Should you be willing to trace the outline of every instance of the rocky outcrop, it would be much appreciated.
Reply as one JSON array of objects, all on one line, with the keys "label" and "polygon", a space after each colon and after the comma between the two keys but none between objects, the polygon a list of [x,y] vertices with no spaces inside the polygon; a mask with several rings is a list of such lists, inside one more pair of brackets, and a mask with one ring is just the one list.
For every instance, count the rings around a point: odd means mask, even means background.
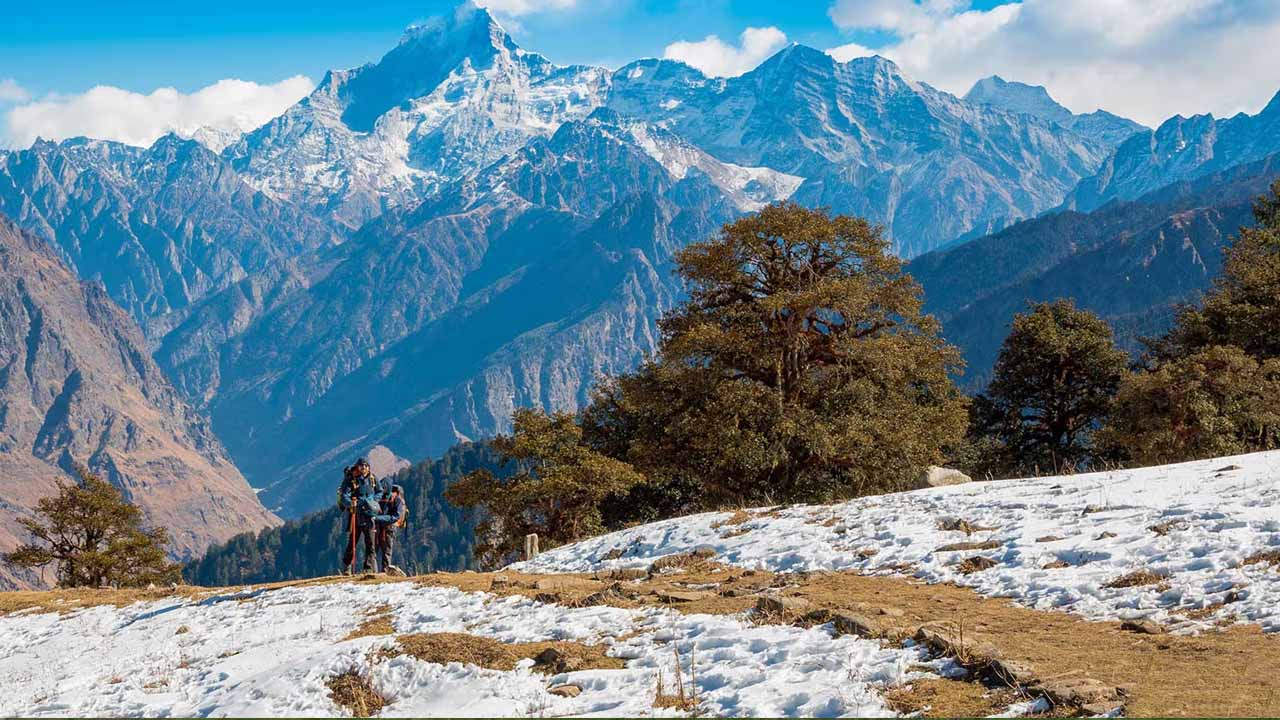
[{"label": "rocky outcrop", "polygon": [[[277,523],[226,455],[206,421],[183,402],[148,355],[142,335],[129,317],[111,302],[101,284],[80,281],[45,244],[0,215],[0,317],[0,519],[0,550],[8,550],[26,539],[16,523],[43,497],[57,493],[56,483],[72,479],[78,466],[85,466],[119,487],[128,499],[143,508],[147,524],[168,528],[171,536],[170,554],[177,559],[191,558],[216,541]],[[38,577],[12,575],[0,567],[0,585],[38,582]]]}]

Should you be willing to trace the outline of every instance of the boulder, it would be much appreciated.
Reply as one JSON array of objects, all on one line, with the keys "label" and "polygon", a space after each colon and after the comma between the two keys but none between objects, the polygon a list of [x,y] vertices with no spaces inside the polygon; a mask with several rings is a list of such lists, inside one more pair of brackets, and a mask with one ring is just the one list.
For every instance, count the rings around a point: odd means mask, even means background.
[{"label": "boulder", "polygon": [[550,687],[548,690],[549,694],[570,698],[576,697],[581,693],[582,688],[573,684],[564,684]]},{"label": "boulder", "polygon": [[767,595],[759,598],[756,605],[756,611],[761,613],[797,616],[803,616],[812,610],[812,604],[807,600],[800,597],[787,597],[775,595]]},{"label": "boulder", "polygon": [[936,466],[929,466],[920,475],[917,480],[916,489],[949,486],[972,482],[972,478],[959,470]]}]

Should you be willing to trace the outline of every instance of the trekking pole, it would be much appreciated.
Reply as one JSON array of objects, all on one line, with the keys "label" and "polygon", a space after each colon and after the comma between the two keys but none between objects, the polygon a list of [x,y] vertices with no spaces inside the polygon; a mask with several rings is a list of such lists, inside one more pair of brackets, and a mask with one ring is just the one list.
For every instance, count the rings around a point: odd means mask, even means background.
[{"label": "trekking pole", "polygon": [[356,519],[354,503],[350,510],[350,530],[349,534],[350,538],[350,562],[351,574],[354,575],[354,568],[356,557]]}]

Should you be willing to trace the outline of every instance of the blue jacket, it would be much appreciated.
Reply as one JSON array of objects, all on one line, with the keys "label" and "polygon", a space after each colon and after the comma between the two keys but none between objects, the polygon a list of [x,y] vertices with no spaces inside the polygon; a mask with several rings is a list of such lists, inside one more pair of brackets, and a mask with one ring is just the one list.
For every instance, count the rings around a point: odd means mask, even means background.
[{"label": "blue jacket", "polygon": [[396,486],[389,486],[383,483],[385,492],[380,501],[381,513],[374,519],[381,525],[393,526],[405,515],[406,507],[402,489],[399,497],[392,498],[392,489]]},{"label": "blue jacket", "polygon": [[350,511],[354,507],[358,523],[363,526],[372,523],[373,519],[381,513],[380,500],[383,494],[382,483],[371,473],[363,478],[345,478],[339,490],[338,506],[345,511]]}]

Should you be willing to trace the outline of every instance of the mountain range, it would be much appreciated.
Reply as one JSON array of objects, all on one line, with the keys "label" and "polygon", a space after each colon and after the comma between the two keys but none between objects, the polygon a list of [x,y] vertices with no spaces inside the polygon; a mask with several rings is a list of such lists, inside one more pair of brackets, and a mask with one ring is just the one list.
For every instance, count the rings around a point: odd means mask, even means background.
[{"label": "mountain range", "polygon": [[412,29],[379,62],[328,74],[308,97],[252,133],[211,143],[166,136],[147,149],[81,138],[0,153],[0,211],[40,238],[82,279],[97,282],[142,330],[134,337],[187,407],[210,418],[218,442],[272,510],[290,518],[327,504],[341,465],[372,450],[389,471],[507,429],[512,408],[527,405],[569,410],[581,404],[598,376],[630,368],[657,347],[657,318],[681,299],[684,289],[672,271],[673,252],[764,204],[788,199],[879,222],[926,290],[929,307],[969,358],[969,387],[979,389],[1009,317],[1029,300],[1069,294],[1118,323],[1125,342],[1162,327],[1175,303],[1193,298],[1217,270],[1222,247],[1247,214],[1247,196],[1276,173],[1272,155],[1280,151],[1280,100],[1254,116],[1173,118],[1154,130],[1103,111],[1074,114],[1038,87],[991,77],[960,98],[913,79],[882,56],[839,62],[819,50],[792,44],[741,77],[714,78],[675,60],[643,59],[616,69],[559,65],[519,47],[485,10],[467,4]]}]

